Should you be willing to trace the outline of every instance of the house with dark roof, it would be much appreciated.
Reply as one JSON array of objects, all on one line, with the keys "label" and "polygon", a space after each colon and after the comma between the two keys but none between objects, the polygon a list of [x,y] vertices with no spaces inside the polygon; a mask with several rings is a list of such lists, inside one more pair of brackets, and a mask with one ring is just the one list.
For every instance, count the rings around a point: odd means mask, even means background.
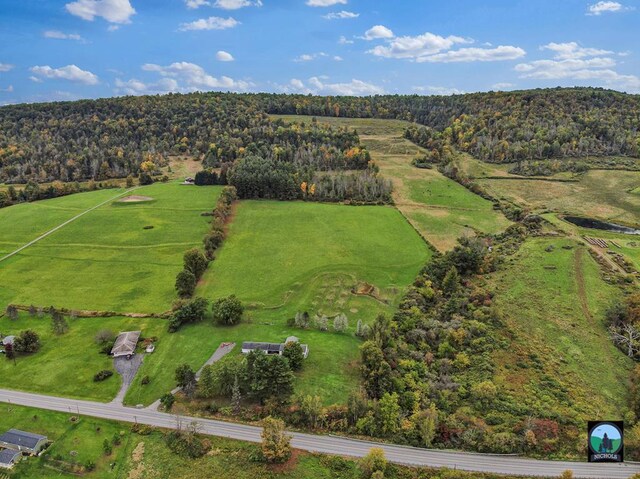
[{"label": "house with dark roof", "polygon": [[11,469],[21,458],[22,454],[17,451],[8,449],[0,450],[0,468]]},{"label": "house with dark roof", "polygon": [[[242,347],[242,353],[247,354],[253,351],[260,351],[270,355],[282,355],[286,344],[290,342],[294,342],[299,343],[299,339],[295,336],[291,336],[286,339],[284,343],[251,342],[243,342]],[[309,347],[305,344],[301,344],[304,358],[307,359],[309,352]]]},{"label": "house with dark roof", "polygon": [[22,431],[15,429],[11,429],[0,436],[0,448],[4,448],[19,452],[33,455],[37,455],[46,445],[48,441],[48,437],[41,435]]},{"label": "house with dark roof", "polygon": [[131,331],[127,332],[121,332],[116,339],[111,351],[113,357],[127,356],[128,357],[132,356],[135,352],[135,350],[141,334],[141,331]]}]

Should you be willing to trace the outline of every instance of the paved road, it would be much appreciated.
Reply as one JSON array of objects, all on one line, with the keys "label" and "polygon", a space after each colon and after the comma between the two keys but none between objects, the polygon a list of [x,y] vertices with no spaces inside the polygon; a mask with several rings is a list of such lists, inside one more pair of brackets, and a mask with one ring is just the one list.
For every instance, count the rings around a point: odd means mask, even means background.
[{"label": "paved road", "polygon": [[12,252],[0,258],[0,262],[1,262],[15,255],[36,243],[74,221],[92,211],[130,192],[140,187],[134,187],[109,199],[82,212],[66,221],[43,234],[26,244]]},{"label": "paved road", "polygon": [[[614,464],[595,464],[524,459],[511,456],[500,456],[428,450],[416,448],[388,445],[331,436],[316,435],[301,433],[293,433],[292,445],[296,448],[308,451],[355,457],[362,457],[374,446],[383,448],[388,459],[400,464],[455,468],[471,471],[545,477],[558,477],[564,470],[571,469],[577,478],[603,479],[625,479],[640,472],[640,463]],[[68,399],[0,389],[0,402],[8,403],[127,422],[135,422],[163,428],[177,428],[177,416],[148,409],[133,409],[114,404],[108,404]],[[260,427],[196,418],[180,417],[182,424],[195,419],[200,424],[202,433],[252,442],[260,442]]]}]

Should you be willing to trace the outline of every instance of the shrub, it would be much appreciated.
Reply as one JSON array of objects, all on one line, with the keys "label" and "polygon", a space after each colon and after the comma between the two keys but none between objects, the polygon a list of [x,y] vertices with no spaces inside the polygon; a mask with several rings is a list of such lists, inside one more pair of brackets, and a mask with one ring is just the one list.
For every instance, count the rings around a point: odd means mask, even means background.
[{"label": "shrub", "polygon": [[141,382],[142,385],[146,385],[150,383],[150,379],[149,375],[146,375],[142,377]]},{"label": "shrub", "polygon": [[283,356],[288,359],[290,368],[294,371],[298,371],[302,368],[304,359],[304,355],[302,347],[297,341],[290,341],[285,344]]},{"label": "shrub", "polygon": [[187,270],[183,270],[179,272],[176,278],[175,288],[178,293],[180,297],[190,297],[194,292],[197,281],[195,275],[191,271]]},{"label": "shrub", "polygon": [[212,306],[213,319],[217,324],[224,325],[234,325],[240,322],[244,309],[239,299],[234,294],[226,298],[222,298],[215,301]]},{"label": "shrub", "polygon": [[384,452],[381,448],[374,448],[376,447],[370,449],[369,453],[360,460],[359,466],[365,479],[371,479],[376,472],[380,472],[384,473],[387,467],[387,461]]},{"label": "shrub", "polygon": [[16,352],[25,353],[33,353],[37,352],[40,348],[40,342],[38,334],[32,330],[25,330],[20,333],[14,340],[13,348]]},{"label": "shrub", "polygon": [[203,253],[195,248],[188,251],[184,254],[184,270],[189,271],[193,274],[196,279],[196,281],[200,279],[207,268],[208,262]]},{"label": "shrub", "polygon": [[269,416],[263,420],[263,430],[261,435],[262,439],[261,448],[264,459],[268,462],[275,463],[280,463],[285,462],[291,457],[291,437],[286,434],[283,421]]},{"label": "shrub", "polygon": [[172,393],[167,393],[160,398],[160,403],[164,410],[166,411],[170,411],[175,401],[175,397]]},{"label": "shrub", "polygon": [[192,459],[196,459],[205,455],[207,450],[203,442],[195,433],[191,432],[172,431],[166,436],[165,440],[167,445],[171,451],[180,456]]},{"label": "shrub", "polygon": [[111,370],[103,370],[101,371],[100,371],[94,375],[93,380],[95,382],[99,382],[103,381],[107,379],[113,375],[113,371]]}]

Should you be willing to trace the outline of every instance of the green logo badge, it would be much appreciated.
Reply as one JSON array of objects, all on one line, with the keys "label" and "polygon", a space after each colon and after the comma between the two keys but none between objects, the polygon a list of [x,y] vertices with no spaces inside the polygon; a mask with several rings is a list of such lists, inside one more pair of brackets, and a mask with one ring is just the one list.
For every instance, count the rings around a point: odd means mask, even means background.
[{"label": "green logo badge", "polygon": [[612,421],[602,422],[590,421],[588,425],[588,444],[589,454],[588,458],[589,462],[623,462],[623,423],[620,421]]}]

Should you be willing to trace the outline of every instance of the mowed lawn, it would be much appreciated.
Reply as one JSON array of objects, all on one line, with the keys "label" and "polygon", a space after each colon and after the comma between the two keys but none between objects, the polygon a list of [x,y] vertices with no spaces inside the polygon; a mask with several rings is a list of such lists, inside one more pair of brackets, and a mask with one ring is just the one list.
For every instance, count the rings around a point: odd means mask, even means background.
[{"label": "mowed lawn", "polygon": [[[578,411],[580,421],[594,416],[614,416],[626,407],[629,371],[634,365],[610,340],[604,322],[605,309],[621,294],[619,290],[601,279],[598,265],[578,242],[564,238],[541,238],[528,240],[505,268],[497,274],[493,282],[496,306],[503,312],[509,335],[509,347],[496,355],[498,367],[495,383],[526,404],[541,407],[552,416],[554,411],[564,414],[570,413],[570,409]],[[564,409],[569,403],[572,408]]]},{"label": "mowed lawn", "polygon": [[[380,168],[381,174],[392,181],[394,186],[394,200],[398,209],[431,244],[441,251],[449,250],[457,244],[457,239],[463,236],[471,236],[478,232],[493,234],[500,232],[507,228],[511,223],[500,211],[496,211],[491,202],[473,193],[454,181],[444,176],[436,169],[418,169],[411,164],[412,160],[425,154],[425,150],[403,137],[404,129],[412,123],[396,120],[318,117],[317,122],[339,127],[355,129],[374,160]],[[288,122],[304,122],[309,125],[313,117],[290,115],[273,115],[274,120],[280,118]]]},{"label": "mowed lawn", "polygon": [[[208,218],[200,216],[202,212],[209,211],[214,207],[220,191],[220,187],[193,187],[172,183],[158,183],[135,190],[132,194],[152,197],[153,201],[141,203],[110,202],[78,219],[15,256],[0,263],[0,307],[9,303],[124,312],[158,312],[168,310],[175,297],[174,280],[182,265],[182,255],[187,249],[200,246],[208,225]],[[8,250],[13,250],[67,219],[117,194],[117,190],[106,190],[16,206],[0,210],[2,224],[16,225],[16,233],[9,227],[0,234],[0,240]]]}]

